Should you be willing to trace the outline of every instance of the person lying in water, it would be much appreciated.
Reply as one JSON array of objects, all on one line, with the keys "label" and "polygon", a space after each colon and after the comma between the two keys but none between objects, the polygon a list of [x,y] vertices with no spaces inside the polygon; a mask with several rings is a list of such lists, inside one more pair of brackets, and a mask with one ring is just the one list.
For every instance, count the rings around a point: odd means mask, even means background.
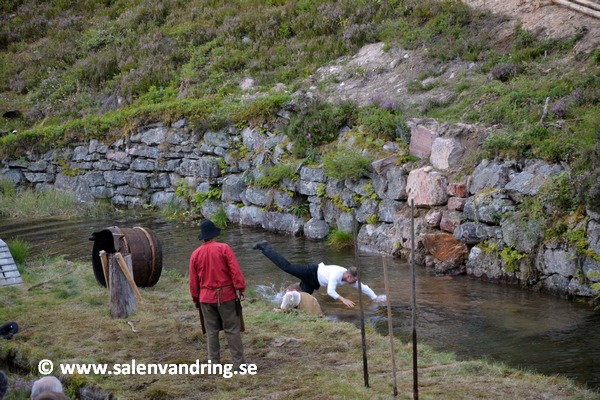
[{"label": "person lying in water", "polygon": [[[350,308],[356,306],[354,302],[338,294],[336,290],[337,286],[348,284],[358,289],[358,272],[356,267],[345,268],[337,265],[327,265],[323,263],[303,265],[297,264],[292,264],[280,254],[273,249],[268,242],[264,241],[254,245],[252,249],[259,250],[270,260],[282,270],[300,279],[300,287],[302,291],[311,294],[322,286],[327,287],[327,294],[335,300],[339,300],[345,305]],[[368,296],[374,301],[385,301],[385,296],[378,296],[367,285],[361,284],[361,291]]]}]

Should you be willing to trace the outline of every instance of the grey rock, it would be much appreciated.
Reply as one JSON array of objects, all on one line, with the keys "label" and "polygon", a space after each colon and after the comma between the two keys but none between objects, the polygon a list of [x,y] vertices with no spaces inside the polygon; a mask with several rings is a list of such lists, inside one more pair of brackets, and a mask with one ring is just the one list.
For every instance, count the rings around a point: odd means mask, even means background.
[{"label": "grey rock", "polygon": [[311,218],[304,226],[304,234],[307,238],[315,240],[320,240],[324,239],[328,236],[330,232],[330,228],[328,224],[324,220]]},{"label": "grey rock", "polygon": [[510,247],[515,249],[523,253],[531,253],[540,244],[544,237],[545,231],[545,227],[543,221],[533,220],[528,220],[528,216],[521,212],[516,212],[502,219],[500,226],[501,226],[504,243]]},{"label": "grey rock", "polygon": [[515,173],[505,187],[509,191],[517,192],[522,195],[533,196],[537,195],[541,187],[549,178],[558,174],[564,170],[562,166],[558,165],[551,165],[543,161],[535,160],[531,160],[521,173]]},{"label": "grey rock", "polygon": [[131,170],[136,171],[140,171],[151,172],[156,170],[156,161],[147,159],[143,159],[139,158],[134,160],[131,164]]},{"label": "grey rock", "polygon": [[271,205],[273,201],[273,190],[269,189],[265,189],[259,188],[252,186],[248,186],[245,191],[245,197],[248,202],[254,205],[259,205],[257,206],[265,207]]},{"label": "grey rock", "polygon": [[494,189],[494,190],[482,192],[468,198],[464,207],[464,215],[467,219],[478,222],[484,222],[490,224],[499,224],[504,214],[515,210],[515,205],[504,190],[500,189]]},{"label": "grey rock", "polygon": [[215,132],[211,131],[207,131],[204,135],[203,139],[205,144],[215,147],[219,147],[227,150],[230,146],[230,138],[226,131],[221,130]]},{"label": "grey rock", "polygon": [[248,226],[262,226],[262,216],[265,212],[262,207],[252,206],[245,206],[240,208],[240,224]]},{"label": "grey rock", "polygon": [[407,205],[403,202],[388,199],[384,199],[379,205],[379,209],[378,218],[381,222],[393,223],[397,217],[398,212]]},{"label": "grey rock", "polygon": [[538,254],[536,261],[537,269],[541,271],[544,275],[552,275],[557,274],[570,279],[575,276],[578,265],[577,258],[575,253],[567,248],[567,246],[554,243],[546,243],[542,248]]},{"label": "grey rock", "polygon": [[224,178],[222,185],[222,195],[221,200],[228,202],[241,202],[241,193],[246,189],[246,185],[244,181],[242,176],[238,174],[239,175],[230,175]]},{"label": "grey rock", "polygon": [[103,175],[105,182],[116,186],[121,185],[125,185],[127,182],[127,178],[125,174],[125,173],[118,171],[107,171],[103,173]]},{"label": "grey rock", "polygon": [[503,273],[501,261],[497,255],[493,254],[487,254],[480,248],[475,246],[470,251],[466,265],[467,274],[479,278],[486,278],[492,280],[498,279],[502,277]]},{"label": "grey rock", "polygon": [[303,233],[304,219],[286,213],[267,211],[262,216],[261,226],[266,230],[278,232],[285,232],[297,236]]},{"label": "grey rock", "polygon": [[541,279],[542,286],[545,291],[557,295],[565,295],[569,289],[570,279],[558,274],[547,276]]},{"label": "grey rock", "polygon": [[355,213],[355,217],[358,222],[362,223],[366,223],[373,215],[378,216],[378,208],[379,202],[376,200],[367,199],[359,206]]},{"label": "grey rock", "polygon": [[467,244],[476,244],[488,239],[501,237],[501,232],[499,228],[490,226],[476,222],[467,222],[460,225],[454,230],[453,234],[456,239]]},{"label": "grey rock", "polygon": [[498,161],[482,160],[473,172],[470,181],[469,190],[471,194],[474,194],[490,188],[502,188],[509,182],[509,176],[516,168],[514,162],[502,162]]},{"label": "grey rock", "polygon": [[147,130],[141,134],[140,141],[147,145],[155,146],[161,144],[166,139],[168,132],[168,128],[163,126],[158,126],[160,127],[155,127]]},{"label": "grey rock", "polygon": [[309,167],[303,166],[300,170],[300,179],[305,181],[318,182],[323,183],[327,181],[324,168],[320,167]]},{"label": "grey rock", "polygon": [[101,186],[105,185],[106,182],[104,178],[104,173],[100,171],[95,171],[84,175],[83,178],[88,184],[90,186]]}]

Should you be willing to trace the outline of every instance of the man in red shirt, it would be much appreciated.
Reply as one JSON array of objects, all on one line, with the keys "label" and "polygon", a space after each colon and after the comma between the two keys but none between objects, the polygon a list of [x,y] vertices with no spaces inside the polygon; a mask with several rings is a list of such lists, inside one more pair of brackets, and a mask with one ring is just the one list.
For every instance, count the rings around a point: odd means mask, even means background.
[{"label": "man in red shirt", "polygon": [[190,276],[189,280],[191,297],[197,308],[201,309],[207,334],[208,358],[213,363],[220,364],[220,351],[219,334],[220,330],[224,330],[231,353],[233,366],[236,368],[245,363],[241,333],[241,317],[237,302],[239,293],[240,300],[244,298],[245,281],[239,265],[234,253],[230,246],[224,243],[217,242],[215,238],[220,235],[220,229],[216,227],[212,221],[206,220],[201,223],[201,232],[197,238],[205,242],[192,253],[189,266]]}]

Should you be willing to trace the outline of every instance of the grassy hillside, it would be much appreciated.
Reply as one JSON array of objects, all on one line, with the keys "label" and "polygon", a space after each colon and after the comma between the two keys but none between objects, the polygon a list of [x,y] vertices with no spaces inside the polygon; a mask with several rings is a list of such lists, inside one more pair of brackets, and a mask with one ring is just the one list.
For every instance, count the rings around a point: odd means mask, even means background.
[{"label": "grassy hillside", "polygon": [[[144,123],[187,118],[198,131],[220,128],[228,124],[250,124],[270,128],[276,111],[284,107],[292,111],[292,123],[285,129],[292,138],[301,142],[296,157],[318,156],[318,146],[334,140],[338,127],[346,124],[365,127],[373,136],[406,141],[405,117],[428,116],[450,121],[476,122],[501,127],[501,134],[488,138],[480,156],[534,157],[572,165],[579,189],[573,197],[578,204],[590,199],[589,187],[597,181],[600,155],[600,50],[590,54],[572,54],[571,49],[585,34],[585,29],[567,40],[538,40],[533,33],[518,27],[512,36],[499,41],[488,35],[501,18],[468,9],[461,1],[405,0],[296,0],[241,0],[225,2],[210,0],[98,0],[64,1],[0,0],[0,112],[20,110],[16,118],[1,119],[0,132],[18,131],[0,138],[0,158],[16,158],[29,150],[42,150],[87,139],[124,135]],[[388,48],[424,49],[435,69],[423,72],[423,79],[457,60],[475,62],[476,73],[468,79],[462,76],[445,84],[452,95],[444,102],[434,102],[420,109],[380,103],[361,107],[351,104],[304,106],[292,96],[318,68],[344,55],[353,54],[365,44],[383,41]],[[432,89],[420,80],[409,85],[413,93]],[[241,90],[240,81],[251,77],[256,84],[248,91]],[[286,93],[272,91],[281,82],[286,86]],[[308,132],[312,142],[305,143]]]}]

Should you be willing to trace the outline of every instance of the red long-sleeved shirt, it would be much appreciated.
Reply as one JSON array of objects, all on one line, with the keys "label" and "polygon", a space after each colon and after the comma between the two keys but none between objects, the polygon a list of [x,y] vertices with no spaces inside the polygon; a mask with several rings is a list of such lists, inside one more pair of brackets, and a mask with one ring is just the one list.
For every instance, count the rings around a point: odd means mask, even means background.
[{"label": "red long-sleeved shirt", "polygon": [[189,282],[192,299],[198,299],[203,303],[218,303],[220,294],[220,301],[224,302],[236,299],[236,294],[235,289],[244,291],[246,287],[244,278],[237,260],[233,251],[229,245],[212,240],[204,243],[193,252],[190,259],[190,264],[189,268],[190,276]]}]

